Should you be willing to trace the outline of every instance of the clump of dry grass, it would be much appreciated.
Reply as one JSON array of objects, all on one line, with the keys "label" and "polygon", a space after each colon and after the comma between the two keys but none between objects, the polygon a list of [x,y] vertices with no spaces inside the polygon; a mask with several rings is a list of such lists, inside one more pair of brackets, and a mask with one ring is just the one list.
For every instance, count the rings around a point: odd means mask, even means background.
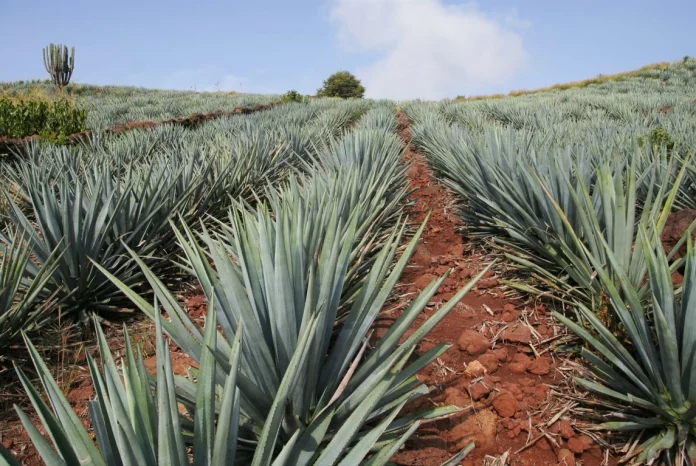
[{"label": "clump of dry grass", "polygon": [[459,96],[454,100],[461,101],[470,101],[496,99],[507,97],[514,97],[558,90],[566,90],[576,88],[583,88],[592,85],[615,81],[633,77],[638,77],[648,71],[655,70],[660,70],[669,66],[670,62],[661,62],[653,64],[647,65],[639,69],[631,71],[605,75],[600,74],[594,78],[558,84],[531,90],[524,89],[511,91],[507,94],[499,93],[500,94],[473,96],[469,97]]}]

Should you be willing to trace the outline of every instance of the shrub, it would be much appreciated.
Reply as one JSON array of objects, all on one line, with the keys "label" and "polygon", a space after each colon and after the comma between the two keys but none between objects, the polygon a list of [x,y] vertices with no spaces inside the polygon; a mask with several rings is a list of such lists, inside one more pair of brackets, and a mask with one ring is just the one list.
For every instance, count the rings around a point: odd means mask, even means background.
[{"label": "shrub", "polygon": [[86,129],[86,110],[77,107],[73,101],[67,100],[46,101],[42,100],[20,100],[14,101],[6,97],[0,97],[0,137],[21,138],[29,136],[38,135],[53,142],[64,142],[67,136]]},{"label": "shrub", "polygon": [[317,92],[317,97],[338,97],[346,99],[349,98],[361,98],[364,96],[365,90],[361,83],[354,75],[347,71],[340,71],[333,74],[325,80],[322,87]]},{"label": "shrub", "polygon": [[304,97],[297,91],[295,90],[291,90],[287,92],[281,98],[282,102],[296,102],[301,103],[304,101]]},{"label": "shrub", "polygon": [[669,132],[659,125],[651,131],[650,134],[645,137],[638,137],[638,143],[641,148],[645,146],[646,137],[651,146],[654,151],[659,151],[665,148],[667,153],[670,156],[675,144]]}]

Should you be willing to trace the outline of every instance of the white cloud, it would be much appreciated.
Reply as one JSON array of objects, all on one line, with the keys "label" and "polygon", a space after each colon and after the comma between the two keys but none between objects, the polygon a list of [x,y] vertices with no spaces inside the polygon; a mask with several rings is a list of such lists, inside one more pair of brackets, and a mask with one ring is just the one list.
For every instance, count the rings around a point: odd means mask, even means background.
[{"label": "white cloud", "polygon": [[440,0],[334,0],[330,18],[338,24],[340,37],[345,43],[382,54],[375,62],[356,71],[366,88],[367,97],[401,99],[415,98],[432,99],[451,97],[505,82],[524,67],[527,57],[520,34],[513,29],[510,18],[496,19],[483,13],[472,4],[446,5]]}]

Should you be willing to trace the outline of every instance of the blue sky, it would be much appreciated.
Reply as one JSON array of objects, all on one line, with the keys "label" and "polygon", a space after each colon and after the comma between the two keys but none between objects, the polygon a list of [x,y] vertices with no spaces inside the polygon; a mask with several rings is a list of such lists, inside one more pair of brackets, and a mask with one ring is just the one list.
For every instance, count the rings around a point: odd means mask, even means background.
[{"label": "blue sky", "polygon": [[696,55],[693,28],[696,6],[694,0],[495,0],[471,2],[448,0],[270,0],[240,1],[122,0],[118,2],[86,1],[0,0],[2,14],[0,82],[45,77],[40,49],[51,41],[76,46],[75,80],[82,83],[132,85],[161,88],[275,93],[293,89],[312,94],[331,72],[346,68],[361,77],[370,97],[410,98],[419,97],[431,99],[532,88],[636,68],[653,62],[679,59],[686,55]]}]

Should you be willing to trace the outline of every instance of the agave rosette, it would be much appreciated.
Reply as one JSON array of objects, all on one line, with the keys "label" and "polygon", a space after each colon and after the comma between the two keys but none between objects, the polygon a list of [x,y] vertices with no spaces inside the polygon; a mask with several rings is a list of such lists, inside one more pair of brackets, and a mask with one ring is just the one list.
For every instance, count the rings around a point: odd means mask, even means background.
[{"label": "agave rosette", "polygon": [[589,344],[590,349],[584,348],[582,354],[592,366],[594,379],[578,379],[578,383],[589,390],[618,403],[623,411],[610,413],[611,420],[605,423],[606,429],[622,431],[644,431],[639,447],[635,451],[634,462],[638,464],[663,461],[669,464],[692,464],[696,456],[696,259],[691,242],[688,243],[684,281],[676,291],[672,281],[673,270],[659,240],[642,227],[636,249],[642,249],[647,265],[650,299],[645,299],[624,270],[620,261],[608,243],[604,242],[605,252],[614,272],[614,277],[606,272],[604,264],[595,257],[590,255],[598,275],[610,299],[612,312],[623,325],[622,339],[614,335],[592,310],[582,305],[578,305],[579,314],[588,325],[590,330],[560,314],[555,316]]}]

